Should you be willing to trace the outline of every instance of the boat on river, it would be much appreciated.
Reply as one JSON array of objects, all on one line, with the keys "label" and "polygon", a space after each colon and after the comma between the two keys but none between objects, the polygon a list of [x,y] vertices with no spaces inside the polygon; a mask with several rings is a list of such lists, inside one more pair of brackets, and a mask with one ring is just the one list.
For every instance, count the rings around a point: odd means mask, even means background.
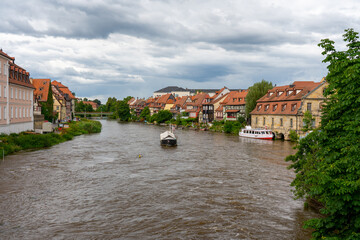
[{"label": "boat on river", "polygon": [[271,130],[265,129],[252,129],[251,126],[247,126],[239,132],[239,136],[242,137],[258,139],[266,139],[270,140],[274,138],[274,135]]},{"label": "boat on river", "polygon": [[165,133],[160,134],[160,144],[163,146],[176,146],[177,144],[177,139],[174,133],[173,134],[172,126],[170,126],[170,130],[168,131],[163,132]]}]

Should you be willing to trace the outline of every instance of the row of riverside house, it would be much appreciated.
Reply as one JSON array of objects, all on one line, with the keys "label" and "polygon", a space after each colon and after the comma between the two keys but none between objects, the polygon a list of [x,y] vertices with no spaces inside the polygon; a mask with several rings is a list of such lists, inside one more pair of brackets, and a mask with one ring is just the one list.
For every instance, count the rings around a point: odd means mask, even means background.
[{"label": "row of riverside house", "polygon": [[42,129],[42,125],[44,121],[44,117],[41,113],[41,102],[47,102],[50,90],[54,102],[53,107],[53,114],[57,115],[59,120],[71,120],[74,114],[75,104],[75,98],[69,89],[59,82],[48,79],[34,79],[30,78],[30,73],[23,68],[15,64],[15,58],[11,57],[0,49],[0,133],[10,134],[11,133],[19,133],[25,131],[33,131],[37,129]]},{"label": "row of riverside house", "polygon": [[[170,86],[154,92],[153,96],[147,99],[130,99],[128,103],[130,108],[139,116],[142,110],[147,106],[150,110],[150,116],[162,110],[168,110],[172,112],[174,119],[178,115],[195,118],[201,123],[206,123],[210,124],[214,121],[235,121],[240,117],[246,117],[245,110],[246,101],[245,100],[248,90],[231,90],[226,87],[219,90],[213,89],[186,89],[174,86]],[[281,86],[276,86],[259,99],[255,108],[251,113],[251,124],[252,128],[265,128],[270,129],[277,134],[278,138],[289,139],[289,135],[292,130],[301,136],[305,134],[302,130],[304,113],[308,110],[312,115],[313,119],[312,124],[313,129],[319,127],[321,119],[321,110],[325,99],[323,93],[327,85],[324,77],[320,82],[306,81],[295,81],[291,85]]]}]

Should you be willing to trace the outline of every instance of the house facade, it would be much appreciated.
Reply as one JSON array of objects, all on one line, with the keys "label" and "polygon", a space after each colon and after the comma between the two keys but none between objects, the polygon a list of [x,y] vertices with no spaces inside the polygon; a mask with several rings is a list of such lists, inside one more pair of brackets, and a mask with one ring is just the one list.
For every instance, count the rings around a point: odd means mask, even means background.
[{"label": "house facade", "polygon": [[202,122],[206,123],[210,123],[214,121],[215,119],[215,110],[219,107],[220,103],[227,95],[230,91],[228,88],[225,87],[223,88],[216,92],[217,93],[213,96],[208,95],[204,100],[202,104],[202,119],[201,117]]},{"label": "house facade", "polygon": [[72,120],[73,116],[75,116],[75,102],[76,98],[75,97],[72,93],[67,86],[63,85],[62,83],[55,80],[53,82],[52,80],[52,85],[56,86],[57,88],[62,94],[65,100],[66,112],[65,120]]},{"label": "house facade", "polygon": [[274,132],[281,138],[288,139],[291,129],[301,136],[305,134],[300,130],[304,127],[303,118],[305,112],[309,111],[314,118],[312,125],[313,129],[320,126],[322,105],[325,99],[323,95],[324,88],[328,85],[324,79],[321,82],[297,81],[290,85],[275,87],[267,92],[267,94],[258,100],[255,108],[251,113],[251,124],[252,128],[265,128],[270,129]]},{"label": "house facade", "polygon": [[231,91],[227,96],[223,102],[222,104],[223,106],[223,119],[226,121],[236,121],[240,117],[244,117],[245,119],[245,103],[246,105],[245,99],[248,92],[247,90],[240,90],[238,91]]},{"label": "house facade", "polygon": [[23,68],[15,64],[15,58],[11,57],[1,50],[0,51],[0,132],[8,134],[13,133],[18,133],[20,132],[34,129],[33,106],[33,97],[34,87],[30,81],[30,74]]}]

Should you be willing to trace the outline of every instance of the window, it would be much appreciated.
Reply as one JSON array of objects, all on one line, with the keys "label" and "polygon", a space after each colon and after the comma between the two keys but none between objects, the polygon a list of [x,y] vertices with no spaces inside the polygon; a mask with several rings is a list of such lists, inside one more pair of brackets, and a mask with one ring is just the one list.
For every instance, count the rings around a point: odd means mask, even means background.
[{"label": "window", "polygon": [[283,104],[282,107],[282,111],[285,111],[287,104]]},{"label": "window", "polygon": [[22,118],[22,111],[20,110],[22,110],[20,106],[19,109],[19,118]]},{"label": "window", "polygon": [[2,118],[2,107],[0,105],[0,121]]},{"label": "window", "polygon": [[273,92],[269,92],[268,97],[269,95],[269,97],[273,95]]},{"label": "window", "polygon": [[13,98],[13,88],[11,86],[11,98]]},{"label": "window", "polygon": [[8,87],[4,86],[4,96],[6,99],[7,95],[7,88]]},{"label": "window", "polygon": [[8,75],[8,70],[6,66],[6,64],[4,64],[4,75]]},{"label": "window", "polygon": [[283,93],[283,91],[279,91],[277,95],[278,96],[282,95]]},{"label": "window", "polygon": [[291,117],[290,122],[290,128],[294,127],[293,126],[293,119]]},{"label": "window", "polygon": [[274,118],[272,118],[272,122],[271,125],[274,126]]},{"label": "window", "polygon": [[17,92],[18,94],[16,87],[15,89],[15,99],[17,99]]},{"label": "window", "polygon": [[18,118],[18,111],[16,110],[18,110],[16,106],[15,109],[15,118]]},{"label": "window", "polygon": [[241,98],[238,98],[239,103],[241,100]]},{"label": "window", "polygon": [[262,105],[261,104],[259,105],[258,106],[257,110],[259,111],[261,109]]},{"label": "window", "polygon": [[11,119],[13,119],[13,107],[11,107]]},{"label": "window", "polygon": [[277,104],[273,105],[273,110],[274,112],[277,108]]},{"label": "window", "polygon": [[4,119],[7,119],[7,114],[6,109],[7,109],[5,105],[4,108]]},{"label": "window", "polygon": [[292,111],[294,111],[296,109],[297,105],[298,104],[293,104],[291,110]]},{"label": "window", "polygon": [[307,103],[307,111],[311,111],[311,103]]},{"label": "window", "polygon": [[263,117],[263,125],[265,125],[266,121],[265,122],[265,117]]},{"label": "window", "polygon": [[265,106],[265,111],[267,111],[269,107],[269,104]]},{"label": "window", "polygon": [[283,126],[283,120],[284,119],[280,118],[280,126]]},{"label": "window", "polygon": [[300,93],[302,90],[296,90],[296,94]]},{"label": "window", "polygon": [[258,117],[256,117],[256,124],[258,124]]}]

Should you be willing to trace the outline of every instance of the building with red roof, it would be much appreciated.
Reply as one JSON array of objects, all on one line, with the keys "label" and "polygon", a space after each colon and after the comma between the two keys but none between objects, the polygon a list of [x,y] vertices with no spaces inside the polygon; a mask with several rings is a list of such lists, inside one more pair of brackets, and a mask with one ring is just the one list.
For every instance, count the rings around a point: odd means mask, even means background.
[{"label": "building with red roof", "polygon": [[320,126],[322,105],[325,99],[323,95],[324,88],[326,88],[327,84],[324,78],[321,82],[305,81],[296,81],[289,85],[275,87],[267,92],[263,97],[258,100],[255,108],[251,113],[251,125],[253,128],[257,128],[261,127],[270,129],[283,138],[287,139],[291,130],[294,130],[297,134],[301,135],[305,134],[301,130],[303,126],[303,117],[305,112],[309,111],[312,115],[314,119],[313,123],[313,127],[316,128]]},{"label": "building with red roof", "polygon": [[10,56],[1,50],[0,51],[0,133],[18,133],[20,132],[34,129],[33,104],[33,99],[34,87],[30,80],[30,74],[23,68],[15,64],[15,58]]},{"label": "building with red roof", "polygon": [[75,114],[75,104],[76,98],[67,86],[63,85],[62,83],[55,80],[53,82],[52,80],[52,85],[56,86],[59,91],[61,92],[65,99],[66,107],[66,115],[65,120],[71,120],[72,118]]},{"label": "building with red roof", "polygon": [[200,115],[200,120],[205,123],[211,123],[214,119],[215,121],[215,110],[219,107],[221,102],[227,95],[230,91],[227,87],[225,87],[216,92],[216,94],[212,96],[208,95],[203,101],[202,106],[202,111]]},{"label": "building with red roof", "polygon": [[223,117],[225,121],[235,121],[240,117],[244,117],[245,119],[245,106],[246,102],[245,99],[248,92],[247,90],[241,90],[237,91],[231,91],[226,97],[222,103],[223,107]]}]

